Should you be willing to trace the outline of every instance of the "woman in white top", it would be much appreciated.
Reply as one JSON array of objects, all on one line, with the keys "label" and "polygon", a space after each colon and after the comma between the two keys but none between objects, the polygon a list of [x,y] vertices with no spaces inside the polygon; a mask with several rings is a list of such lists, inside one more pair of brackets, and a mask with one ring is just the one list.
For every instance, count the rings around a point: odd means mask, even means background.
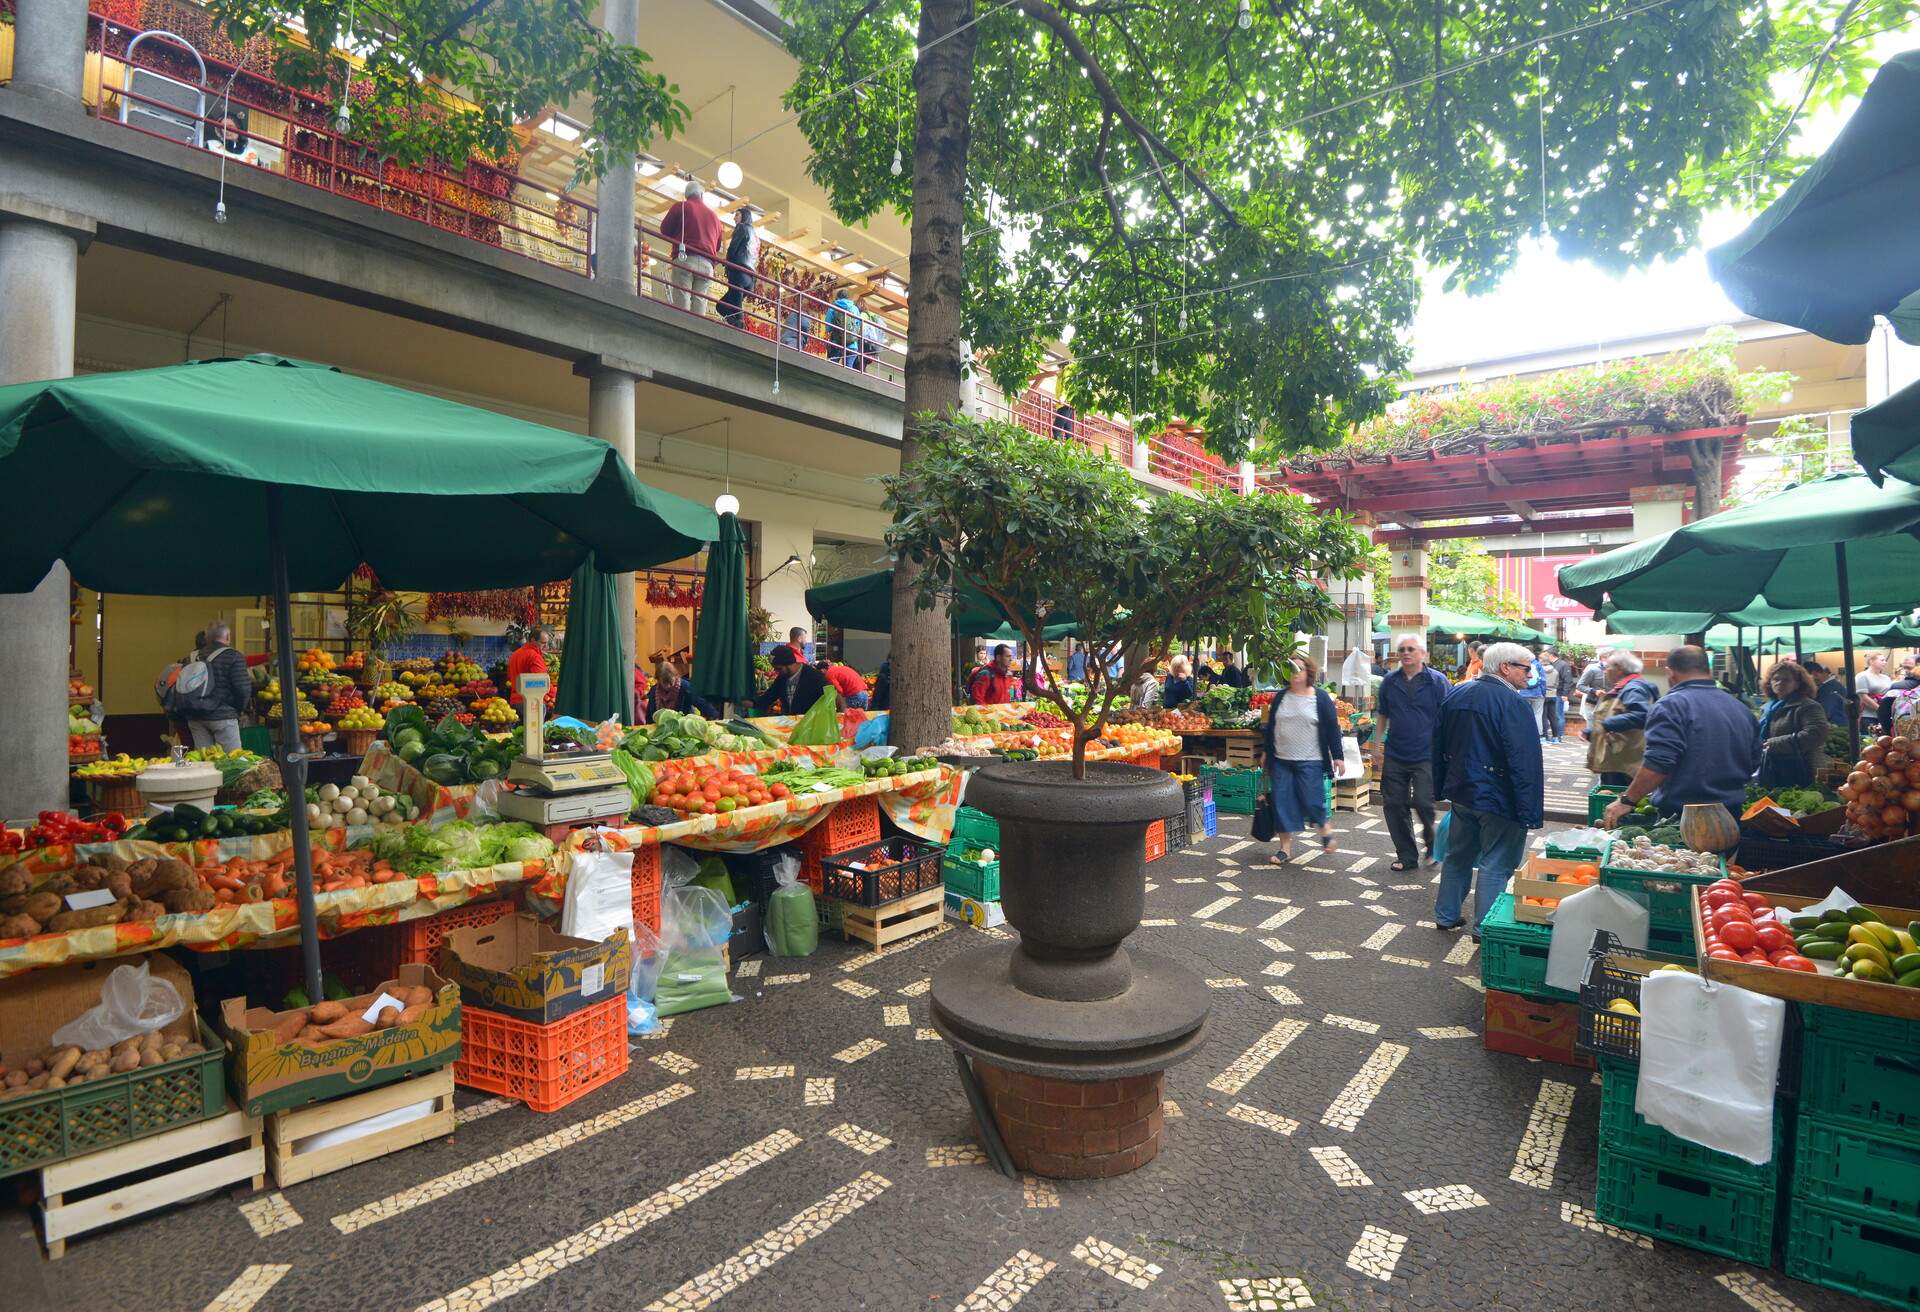
[{"label": "woman in white top", "polygon": [[1337,710],[1330,696],[1314,684],[1319,671],[1311,659],[1303,656],[1292,659],[1292,675],[1287,685],[1276,693],[1263,722],[1260,750],[1269,772],[1277,852],[1269,858],[1270,863],[1282,867],[1290,861],[1294,836],[1313,823],[1323,851],[1332,852],[1337,847],[1328,821],[1327,782],[1343,770],[1343,759]]}]

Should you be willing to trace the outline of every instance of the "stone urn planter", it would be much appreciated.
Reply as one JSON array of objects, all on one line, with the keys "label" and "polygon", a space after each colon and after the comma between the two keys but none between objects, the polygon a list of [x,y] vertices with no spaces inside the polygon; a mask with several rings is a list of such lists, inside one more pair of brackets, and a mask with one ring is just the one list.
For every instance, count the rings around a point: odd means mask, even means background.
[{"label": "stone urn planter", "polygon": [[1068,760],[988,765],[973,777],[966,800],[1001,824],[1001,904],[1020,941],[978,949],[944,964],[932,978],[931,1013],[935,1028],[972,1062],[1015,1167],[1059,1179],[1121,1175],[1151,1160],[1160,1147],[1164,1070],[1194,1054],[1204,1039],[1210,1000],[1202,979],[1178,965],[1124,943],[1140,922],[1144,905],[1145,828],[1184,806],[1181,785],[1162,771],[1122,764],[1090,763],[1085,780],[1073,780]]}]

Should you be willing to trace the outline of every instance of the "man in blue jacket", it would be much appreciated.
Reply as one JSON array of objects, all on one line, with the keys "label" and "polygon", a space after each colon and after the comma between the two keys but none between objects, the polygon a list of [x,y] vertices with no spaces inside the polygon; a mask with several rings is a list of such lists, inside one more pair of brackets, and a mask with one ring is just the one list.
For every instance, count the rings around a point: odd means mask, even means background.
[{"label": "man in blue jacket", "polygon": [[1479,869],[1471,934],[1478,941],[1482,922],[1524,854],[1527,831],[1543,824],[1544,770],[1538,730],[1532,710],[1521,694],[1536,671],[1533,654],[1520,644],[1501,641],[1482,652],[1483,674],[1453,689],[1443,702],[1433,748],[1433,771],[1439,795],[1451,803],[1447,844],[1435,909],[1436,926],[1445,931],[1462,927],[1462,902]]},{"label": "man in blue jacket", "polygon": [[1382,737],[1373,744],[1374,763],[1380,767],[1386,824],[1397,855],[1391,869],[1402,872],[1415,870],[1423,863],[1422,849],[1415,845],[1413,813],[1419,816],[1426,857],[1430,859],[1434,844],[1435,812],[1434,808],[1433,745],[1441,706],[1452,689],[1446,678],[1427,664],[1424,639],[1418,634],[1406,634],[1396,644],[1400,667],[1382,679],[1377,696],[1377,711]]},{"label": "man in blue jacket", "polygon": [[1745,703],[1714,681],[1709,654],[1701,646],[1676,647],[1667,657],[1670,691],[1647,712],[1644,760],[1624,795],[1606,809],[1603,825],[1615,828],[1642,798],[1651,796],[1661,815],[1678,815],[1686,805],[1721,803],[1738,817],[1745,802],[1745,788],[1759,765],[1761,742],[1757,721]]}]

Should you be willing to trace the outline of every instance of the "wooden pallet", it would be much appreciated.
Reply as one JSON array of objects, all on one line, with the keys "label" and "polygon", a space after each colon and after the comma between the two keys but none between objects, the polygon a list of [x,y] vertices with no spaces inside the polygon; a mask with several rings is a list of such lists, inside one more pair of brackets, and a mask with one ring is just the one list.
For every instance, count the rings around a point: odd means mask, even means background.
[{"label": "wooden pallet", "polygon": [[[453,1065],[447,1065],[412,1079],[385,1085],[348,1097],[329,1100],[272,1115],[267,1122],[268,1166],[276,1185],[282,1188],[453,1133],[455,1126]],[[323,1132],[347,1127],[428,1099],[434,1100],[434,1108],[428,1115],[309,1152],[297,1152],[299,1143]]]},{"label": "wooden pallet", "polygon": [[230,1103],[222,1115],[44,1167],[38,1173],[42,1200],[39,1205],[48,1259],[63,1258],[67,1240],[135,1216],[190,1200],[240,1181],[249,1181],[255,1190],[265,1186],[261,1120],[246,1116]]},{"label": "wooden pallet", "polygon": [[843,904],[842,931],[845,936],[867,943],[876,951],[890,944],[941,924],[944,916],[944,885],[937,885],[931,889],[875,907],[865,907],[850,903]]},{"label": "wooden pallet", "polygon": [[1240,739],[1228,738],[1225,743],[1225,754],[1224,759],[1227,764],[1235,766],[1251,766],[1255,764],[1255,755],[1256,743],[1251,739]]}]

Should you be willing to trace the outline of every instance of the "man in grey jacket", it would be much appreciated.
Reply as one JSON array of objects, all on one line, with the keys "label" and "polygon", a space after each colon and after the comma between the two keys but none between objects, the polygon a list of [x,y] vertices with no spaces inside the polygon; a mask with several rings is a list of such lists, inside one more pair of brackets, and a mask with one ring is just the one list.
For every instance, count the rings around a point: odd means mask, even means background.
[{"label": "man in grey jacket", "polygon": [[[239,720],[249,707],[251,684],[244,655],[232,647],[232,629],[225,620],[216,620],[205,628],[206,643],[195,655],[195,660],[206,667],[204,681],[189,689],[176,684],[177,695],[171,711],[187,722],[195,749],[217,744],[228,751],[238,751],[241,745]],[[181,683],[188,679],[192,661],[181,673]]]}]

